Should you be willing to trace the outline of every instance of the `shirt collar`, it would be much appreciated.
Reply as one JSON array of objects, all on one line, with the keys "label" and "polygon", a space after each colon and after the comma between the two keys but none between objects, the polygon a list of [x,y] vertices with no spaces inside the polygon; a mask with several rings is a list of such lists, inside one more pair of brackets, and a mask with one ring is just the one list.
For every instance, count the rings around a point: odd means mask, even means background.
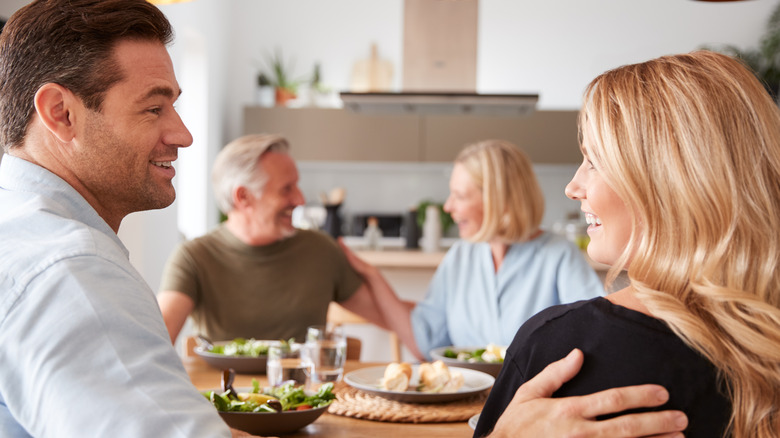
[{"label": "shirt collar", "polygon": [[50,200],[62,209],[56,213],[83,223],[107,235],[118,243],[123,250],[127,251],[118,236],[96,211],[74,188],[61,178],[47,169],[38,165],[15,156],[4,154],[0,163],[0,189],[14,191],[33,193]]}]

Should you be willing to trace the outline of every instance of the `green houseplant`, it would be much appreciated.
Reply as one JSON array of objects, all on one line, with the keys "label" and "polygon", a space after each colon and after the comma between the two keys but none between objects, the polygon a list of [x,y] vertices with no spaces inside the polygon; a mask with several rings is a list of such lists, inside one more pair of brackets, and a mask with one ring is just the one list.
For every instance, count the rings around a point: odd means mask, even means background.
[{"label": "green houseplant", "polygon": [[778,89],[780,86],[780,3],[770,16],[768,20],[766,28],[757,48],[743,50],[733,45],[725,45],[718,48],[721,52],[735,57],[740,59],[752,69],[756,75],[763,83],[774,99],[778,101]]},{"label": "green houseplant", "polygon": [[297,94],[297,90],[300,80],[293,79],[289,68],[285,62],[280,50],[277,50],[268,60],[268,64],[270,69],[270,73],[260,72],[258,76],[258,84],[260,85],[262,80],[275,88],[276,101],[277,105],[284,105],[290,100],[295,98]]}]

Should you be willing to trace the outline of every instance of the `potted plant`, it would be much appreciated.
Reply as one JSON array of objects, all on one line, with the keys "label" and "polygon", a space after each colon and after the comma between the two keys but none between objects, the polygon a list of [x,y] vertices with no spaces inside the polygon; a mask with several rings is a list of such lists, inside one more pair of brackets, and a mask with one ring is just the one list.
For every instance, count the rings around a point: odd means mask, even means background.
[{"label": "potted plant", "polygon": [[762,81],[769,92],[776,101],[778,101],[778,89],[780,86],[780,4],[774,10],[769,19],[764,33],[757,48],[743,50],[733,45],[725,45],[720,47],[720,51],[740,59],[752,69],[758,78]]},{"label": "potted plant", "polygon": [[268,76],[262,71],[258,76],[258,84],[260,84],[261,79],[265,78],[275,90],[276,104],[282,106],[286,105],[288,101],[296,98],[299,81],[292,78],[290,71],[286,65],[281,53],[278,49],[275,54],[271,56],[268,62],[271,72]]},{"label": "potted plant", "polygon": [[272,86],[271,82],[265,74],[265,73],[259,73],[258,76],[258,86],[262,88],[263,87],[265,87]]},{"label": "potted plant", "polygon": [[257,77],[257,102],[260,106],[265,107],[271,107],[275,105],[275,89],[271,82],[268,78],[264,72],[260,72]]},{"label": "potted plant", "polygon": [[315,106],[321,107],[330,106],[336,106],[330,102],[332,97],[331,88],[327,87],[322,81],[321,67],[319,62],[314,63],[314,69],[310,81],[309,88],[311,103]]}]

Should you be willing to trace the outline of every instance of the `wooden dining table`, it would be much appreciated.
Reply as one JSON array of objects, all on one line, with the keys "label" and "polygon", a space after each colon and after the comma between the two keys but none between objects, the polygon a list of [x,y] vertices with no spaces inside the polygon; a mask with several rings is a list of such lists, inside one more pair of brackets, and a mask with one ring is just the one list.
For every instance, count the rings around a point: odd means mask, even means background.
[{"label": "wooden dining table", "polygon": [[[335,414],[325,413],[313,423],[298,431],[283,437],[310,437],[314,436],[331,438],[396,437],[410,438],[435,437],[455,438],[460,437],[471,437],[473,432],[466,421],[445,423],[394,423],[359,419]],[[183,362],[186,370],[194,386],[200,390],[204,390],[218,388],[221,383],[221,371],[214,368],[198,357],[184,357]],[[233,386],[252,386],[252,378],[257,379],[262,386],[267,384],[267,379],[265,375],[236,374]],[[347,361],[345,365],[345,373],[365,367],[380,366],[388,364],[353,361]],[[336,385],[345,385],[342,381]]]}]

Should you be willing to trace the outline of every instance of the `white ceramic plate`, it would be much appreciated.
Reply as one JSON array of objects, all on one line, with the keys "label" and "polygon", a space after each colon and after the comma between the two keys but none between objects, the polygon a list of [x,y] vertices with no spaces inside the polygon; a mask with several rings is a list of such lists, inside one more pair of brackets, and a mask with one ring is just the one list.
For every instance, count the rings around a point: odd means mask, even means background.
[{"label": "white ceramic plate", "polygon": [[[266,369],[267,355],[261,355],[256,357],[248,356],[225,355],[225,354],[214,353],[201,346],[196,346],[193,351],[211,366],[220,370],[233,368],[236,373],[243,374],[266,374]],[[271,345],[280,344],[279,340],[262,340],[261,342]],[[220,341],[213,344],[224,346],[232,341]]]},{"label": "white ceramic plate", "polygon": [[473,430],[475,430],[479,420],[480,414],[475,414],[475,415],[469,418],[468,423],[469,427]]},{"label": "white ceramic plate", "polygon": [[[455,401],[475,395],[492,387],[495,380],[492,376],[483,372],[469,369],[454,367],[449,367],[451,371],[459,371],[464,376],[464,384],[457,392],[449,393],[429,393],[419,392],[413,389],[401,392],[382,389],[381,382],[385,372],[386,366],[359,369],[348,373],[344,377],[344,381],[351,386],[362,391],[396,401],[416,403],[433,403]],[[413,365],[410,388],[415,388],[419,382],[418,365]]]}]

